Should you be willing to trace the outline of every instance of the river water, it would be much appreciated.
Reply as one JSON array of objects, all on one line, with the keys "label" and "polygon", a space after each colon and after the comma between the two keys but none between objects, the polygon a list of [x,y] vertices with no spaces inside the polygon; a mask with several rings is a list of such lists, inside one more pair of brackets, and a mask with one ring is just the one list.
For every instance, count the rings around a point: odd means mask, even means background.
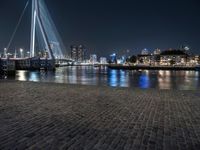
[{"label": "river water", "polygon": [[96,68],[92,66],[85,66],[79,67],[73,66],[69,67],[58,68],[55,72],[35,71],[17,71],[16,76],[8,79],[11,79],[21,81],[45,82],[63,83],[70,84],[93,85],[98,85],[114,87],[123,87],[138,88],[147,89],[151,88],[164,89],[174,89],[189,90],[193,90],[200,89],[200,72],[196,71],[150,71],[146,70],[142,71],[112,70],[106,67]]}]

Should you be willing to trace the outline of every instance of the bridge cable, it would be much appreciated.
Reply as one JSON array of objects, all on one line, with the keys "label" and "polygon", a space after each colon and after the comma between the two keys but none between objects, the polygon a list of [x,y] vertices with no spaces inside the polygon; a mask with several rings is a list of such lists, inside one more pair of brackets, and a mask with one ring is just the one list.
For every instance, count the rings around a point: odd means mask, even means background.
[{"label": "bridge cable", "polygon": [[26,4],[24,9],[23,10],[22,14],[21,14],[18,22],[13,33],[9,42],[6,48],[8,52],[8,48],[9,49],[12,42],[18,29],[24,15],[29,3],[29,0],[28,0]]}]

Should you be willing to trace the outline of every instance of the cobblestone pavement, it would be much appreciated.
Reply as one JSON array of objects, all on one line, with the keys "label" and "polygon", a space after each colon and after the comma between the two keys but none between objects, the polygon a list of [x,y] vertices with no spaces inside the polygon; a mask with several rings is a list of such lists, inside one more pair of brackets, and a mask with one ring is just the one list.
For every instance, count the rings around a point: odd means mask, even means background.
[{"label": "cobblestone pavement", "polygon": [[13,82],[9,81],[5,82],[0,81],[0,149],[31,149],[35,150],[42,149],[50,149],[55,150],[59,149],[76,150],[132,150],[136,149],[159,150],[185,150],[200,149],[200,91],[188,91],[156,90],[152,89],[148,90],[103,87],[70,85],[45,83]]}]

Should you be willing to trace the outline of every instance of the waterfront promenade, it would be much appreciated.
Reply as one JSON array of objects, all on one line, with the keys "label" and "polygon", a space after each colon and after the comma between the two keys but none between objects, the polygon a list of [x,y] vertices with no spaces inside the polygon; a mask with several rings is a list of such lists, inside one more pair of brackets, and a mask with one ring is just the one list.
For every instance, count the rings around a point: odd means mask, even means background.
[{"label": "waterfront promenade", "polygon": [[156,89],[145,90],[124,88],[115,88],[91,86],[69,85],[64,84],[44,83],[19,82],[11,81],[0,81],[0,149],[45,149],[89,150],[132,150],[136,149],[159,150],[185,150],[200,149],[200,95],[199,91],[156,90]]}]

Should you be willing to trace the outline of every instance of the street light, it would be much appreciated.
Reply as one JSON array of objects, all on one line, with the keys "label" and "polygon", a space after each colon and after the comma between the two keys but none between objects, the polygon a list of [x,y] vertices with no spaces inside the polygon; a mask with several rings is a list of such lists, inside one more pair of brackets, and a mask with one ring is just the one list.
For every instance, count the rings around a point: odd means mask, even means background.
[{"label": "street light", "polygon": [[20,49],[20,53],[22,59],[23,57],[23,51],[25,51],[21,48]]},{"label": "street light", "polygon": [[7,48],[4,48],[4,58],[7,58]]},{"label": "street light", "polygon": [[27,57],[30,58],[30,53],[31,52],[27,51]]}]

